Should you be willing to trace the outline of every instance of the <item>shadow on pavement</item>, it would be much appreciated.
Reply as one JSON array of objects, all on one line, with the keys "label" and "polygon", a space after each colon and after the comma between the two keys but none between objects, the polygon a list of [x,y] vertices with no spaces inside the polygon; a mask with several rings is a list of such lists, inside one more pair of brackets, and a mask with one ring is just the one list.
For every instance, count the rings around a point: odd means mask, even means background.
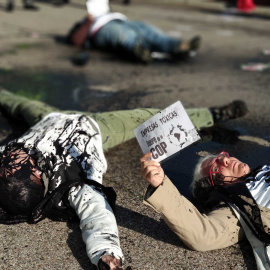
[{"label": "shadow on pavement", "polygon": [[117,204],[115,208],[115,213],[118,225],[126,228],[132,231],[134,231],[152,238],[159,241],[173,245],[179,247],[186,248],[181,241],[168,227],[162,219],[159,221],[153,219],[147,216],[127,208],[125,208]]},{"label": "shadow on pavement", "polygon": [[[187,249],[181,241],[168,227],[162,219],[158,221],[134,211],[131,210],[118,205],[116,205],[115,213],[118,225],[128,229],[134,231],[152,238],[155,240],[170,244],[180,248]],[[67,244],[71,251],[73,256],[77,259],[82,269],[87,270],[96,270],[96,267],[90,263],[90,261],[86,254],[85,249],[85,245],[81,237],[81,232],[78,222],[68,222],[67,224],[69,228],[72,232],[68,235]],[[256,268],[256,264],[253,255],[251,246],[247,240],[244,240],[239,243],[239,248],[235,246],[235,253],[243,254],[242,255],[244,259],[247,270],[252,270]]]},{"label": "shadow on pavement", "polygon": [[82,269],[85,270],[96,270],[97,268],[92,264],[91,263],[85,251],[85,244],[82,239],[81,232],[79,225],[79,221],[77,222],[76,222],[72,221],[74,222],[68,222],[67,225],[68,227],[71,231],[68,236],[67,243],[73,255],[79,263]]}]

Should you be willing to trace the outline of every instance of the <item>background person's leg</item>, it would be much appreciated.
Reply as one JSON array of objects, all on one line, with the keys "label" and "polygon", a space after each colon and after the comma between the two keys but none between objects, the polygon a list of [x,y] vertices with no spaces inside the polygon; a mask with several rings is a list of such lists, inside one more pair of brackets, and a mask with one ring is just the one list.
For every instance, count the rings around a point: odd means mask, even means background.
[{"label": "background person's leg", "polygon": [[138,60],[146,63],[151,61],[151,54],[145,45],[143,38],[140,35],[129,23],[129,21],[114,20],[108,23],[101,28],[95,35],[93,39],[94,46],[99,49],[115,52],[124,57],[133,58],[134,60]]},{"label": "background person's leg", "polygon": [[119,52],[124,49],[128,52],[132,52],[135,43],[137,42],[138,38],[136,32],[129,28],[125,21],[115,20],[113,20],[108,23],[98,30],[94,37],[94,44],[97,48]]},{"label": "background person's leg", "polygon": [[143,45],[151,51],[161,52],[166,53],[175,53],[178,49],[181,43],[181,39],[171,37],[163,32],[159,29],[147,23],[139,21],[129,21],[126,23],[130,26],[129,27],[134,29],[134,31],[136,31],[143,41]]},{"label": "background person's leg", "polygon": [[31,126],[35,124],[44,117],[48,114],[54,111],[59,111],[59,109],[50,106],[42,102],[33,100],[29,100],[29,99],[22,96],[16,95],[10,92],[1,89],[0,94],[0,107],[9,115],[14,118],[21,119],[22,119],[27,122],[28,125]]}]

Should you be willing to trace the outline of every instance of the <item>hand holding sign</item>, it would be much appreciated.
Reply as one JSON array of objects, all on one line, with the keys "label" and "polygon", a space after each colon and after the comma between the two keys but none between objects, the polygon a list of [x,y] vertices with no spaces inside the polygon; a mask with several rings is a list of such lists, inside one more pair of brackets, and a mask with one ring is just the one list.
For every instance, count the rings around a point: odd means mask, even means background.
[{"label": "hand holding sign", "polygon": [[162,184],[165,174],[164,176],[164,172],[159,162],[152,160],[150,160],[152,153],[147,153],[140,159],[141,165],[141,174],[144,179],[151,185],[156,188],[157,187]]}]

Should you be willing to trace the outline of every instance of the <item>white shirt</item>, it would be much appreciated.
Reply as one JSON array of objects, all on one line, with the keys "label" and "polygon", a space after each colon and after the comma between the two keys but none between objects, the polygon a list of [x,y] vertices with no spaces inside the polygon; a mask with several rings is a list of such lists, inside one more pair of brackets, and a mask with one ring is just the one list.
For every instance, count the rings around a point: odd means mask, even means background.
[{"label": "white shirt", "polygon": [[94,19],[94,23],[92,25],[90,29],[90,34],[91,36],[95,34],[100,28],[109,22],[116,19],[122,20],[126,20],[127,18],[126,16],[120,13],[116,12],[110,12],[109,1],[107,0],[86,0],[86,5],[88,13],[92,15]]},{"label": "white shirt", "polygon": [[[104,155],[102,145],[102,139],[99,127],[95,120],[85,115],[77,114],[67,114],[55,112],[49,114],[44,118],[25,132],[16,142],[23,144],[25,148],[30,149],[35,148],[42,153],[42,159],[37,162],[47,163],[44,161],[48,158],[53,157],[55,161],[50,170],[46,170],[43,175],[43,180],[46,194],[49,189],[56,189],[62,182],[62,176],[56,173],[63,165],[69,166],[73,160],[79,164],[84,172],[87,179],[93,180],[101,184],[102,184],[102,177],[107,169],[107,162]],[[5,146],[0,147],[0,152],[4,152]],[[38,164],[42,169],[42,164]]]},{"label": "white shirt", "polygon": [[87,10],[89,14],[90,14],[95,18],[108,13],[110,12],[109,3],[109,1],[107,0],[87,0],[86,3]]}]

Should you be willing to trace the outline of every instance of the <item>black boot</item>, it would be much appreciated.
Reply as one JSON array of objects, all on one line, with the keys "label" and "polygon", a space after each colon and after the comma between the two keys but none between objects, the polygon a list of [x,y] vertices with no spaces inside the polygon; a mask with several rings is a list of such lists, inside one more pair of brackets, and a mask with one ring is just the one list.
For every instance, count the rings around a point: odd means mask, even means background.
[{"label": "black boot", "polygon": [[216,123],[226,121],[232,119],[238,118],[243,116],[247,114],[248,110],[246,105],[244,101],[238,100],[235,101],[227,105],[222,106],[218,107],[214,107],[210,108],[210,110],[213,116],[214,123]]},{"label": "black boot", "polygon": [[223,127],[215,126],[207,128],[200,130],[200,134],[203,140],[208,140],[210,139],[215,142],[222,144],[235,144],[239,139],[240,132],[239,132],[236,130],[227,129]]}]

